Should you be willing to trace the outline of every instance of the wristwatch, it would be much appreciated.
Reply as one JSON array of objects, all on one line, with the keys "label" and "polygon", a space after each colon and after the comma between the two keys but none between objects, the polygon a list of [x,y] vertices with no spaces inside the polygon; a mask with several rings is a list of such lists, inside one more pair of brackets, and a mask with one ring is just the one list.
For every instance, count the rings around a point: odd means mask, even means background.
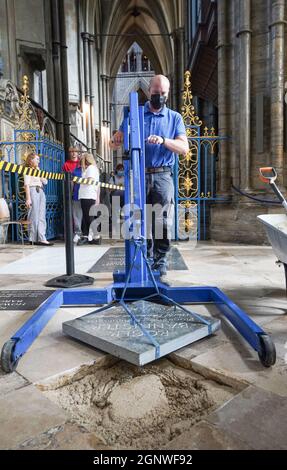
[{"label": "wristwatch", "polygon": [[164,140],[163,141],[161,145],[164,145],[165,143],[165,137],[163,136],[160,137]]}]

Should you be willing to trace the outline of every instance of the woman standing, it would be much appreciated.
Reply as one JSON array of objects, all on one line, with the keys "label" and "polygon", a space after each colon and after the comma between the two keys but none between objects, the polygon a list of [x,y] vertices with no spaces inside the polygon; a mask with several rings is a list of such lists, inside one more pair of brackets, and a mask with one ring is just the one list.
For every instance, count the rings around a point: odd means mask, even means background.
[{"label": "woman standing", "polygon": [[[47,184],[47,179],[34,176],[24,175],[24,185],[26,197],[26,206],[28,210],[28,220],[31,222],[29,232],[29,240],[32,244],[50,246],[54,244],[49,242],[46,240],[46,199],[43,186]],[[25,165],[27,167],[39,170],[39,163],[40,159],[38,155],[34,153],[29,153],[26,158]]]},{"label": "woman standing", "polygon": [[[99,185],[89,184],[80,184],[79,195],[79,201],[80,199],[83,214],[82,225],[82,238],[78,241],[78,245],[81,245],[89,243],[88,237],[90,225],[95,216],[90,216],[90,210],[93,205],[99,204],[99,198],[100,190]],[[81,160],[82,172],[82,177],[86,178],[90,181],[97,183],[99,182],[99,171],[96,164],[95,160],[92,154],[84,153]],[[96,239],[91,242],[95,243]],[[100,238],[97,239],[100,241]]]},{"label": "woman standing", "polygon": [[[82,217],[83,217],[81,205],[78,195],[80,185],[76,183],[72,183],[72,208],[73,222],[74,236],[73,240],[75,244],[80,240],[82,232]],[[80,177],[82,176],[81,161],[81,154],[80,150],[74,147],[69,147],[69,158],[64,164],[62,168],[63,172],[68,172],[72,174],[72,176]]]}]

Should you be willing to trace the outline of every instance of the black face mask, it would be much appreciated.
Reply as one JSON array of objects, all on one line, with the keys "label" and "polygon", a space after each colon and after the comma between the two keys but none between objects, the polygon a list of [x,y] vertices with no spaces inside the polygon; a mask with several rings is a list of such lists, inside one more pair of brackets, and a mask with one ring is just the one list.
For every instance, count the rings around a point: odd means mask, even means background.
[{"label": "black face mask", "polygon": [[153,108],[157,110],[163,107],[165,104],[167,100],[167,97],[162,95],[159,93],[155,94],[152,94],[151,97],[150,102]]}]

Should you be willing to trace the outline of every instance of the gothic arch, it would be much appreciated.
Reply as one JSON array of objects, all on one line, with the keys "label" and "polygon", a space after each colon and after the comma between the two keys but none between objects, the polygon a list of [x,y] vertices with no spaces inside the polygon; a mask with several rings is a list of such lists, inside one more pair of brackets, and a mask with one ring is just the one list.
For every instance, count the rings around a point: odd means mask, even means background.
[{"label": "gothic arch", "polygon": [[[100,69],[99,74],[111,77],[109,88],[111,94],[113,87],[113,77],[115,77],[126,52],[135,40],[148,56],[152,63],[156,73],[161,73],[170,77],[174,74],[175,52],[173,34],[182,24],[184,11],[183,0],[151,0],[80,0],[80,6],[82,13],[83,31],[93,34],[104,34],[95,37],[96,47],[99,52]],[[133,14],[135,7],[140,15]],[[114,36],[103,36],[109,33]],[[159,36],[150,36],[154,34]]]},{"label": "gothic arch", "polygon": [[130,84],[127,88],[124,95],[122,99],[124,103],[125,102],[128,102],[128,100],[130,92],[135,91],[139,88],[141,88],[145,94],[147,96],[148,96],[149,80],[147,80],[143,77],[136,77]]},{"label": "gothic arch", "polygon": [[50,139],[55,140],[56,136],[55,134],[55,130],[53,126],[51,121],[50,121],[49,117],[46,116],[43,121],[42,128],[42,130],[41,130],[44,135]]},{"label": "gothic arch", "polygon": [[[149,57],[158,73],[168,74],[172,71],[173,57],[173,39],[169,36],[145,36],[148,34],[166,34],[171,32],[169,28],[170,26],[166,19],[166,13],[163,11],[162,2],[155,0],[151,3],[146,1],[139,7],[140,15],[135,18],[132,14],[135,4],[135,0],[128,0],[125,2],[118,0],[113,2],[108,19],[104,21],[105,29],[102,30],[107,34],[136,34],[132,37],[128,36],[121,36],[103,37],[103,70],[107,75],[114,76],[118,69],[126,52],[135,40]],[[171,3],[168,0],[167,4]]]}]

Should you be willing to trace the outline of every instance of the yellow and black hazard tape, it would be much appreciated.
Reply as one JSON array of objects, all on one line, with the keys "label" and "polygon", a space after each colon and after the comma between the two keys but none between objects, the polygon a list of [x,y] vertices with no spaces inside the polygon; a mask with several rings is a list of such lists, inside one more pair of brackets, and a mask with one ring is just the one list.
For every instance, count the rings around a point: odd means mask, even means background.
[{"label": "yellow and black hazard tape", "polygon": [[34,169],[23,165],[19,165],[9,162],[4,161],[0,161],[0,171],[3,170],[8,172],[15,173],[22,175],[35,176],[45,178],[47,179],[62,180],[64,179],[64,174],[60,173],[55,173],[42,170]]},{"label": "yellow and black hazard tape", "polygon": [[96,183],[88,178],[77,177],[73,177],[71,178],[72,182],[80,184],[93,185],[103,187],[108,189],[112,189],[123,190],[124,188],[123,186],[106,183],[102,182],[98,182]]},{"label": "yellow and black hazard tape", "polygon": [[[50,172],[43,170],[34,169],[23,165],[19,165],[9,162],[3,161],[3,159],[0,163],[0,170],[7,171],[7,172],[16,173],[20,175],[25,175],[38,177],[55,180],[62,180],[66,177],[64,173],[56,173]],[[89,185],[93,185],[98,186],[112,190],[124,190],[124,186],[117,185],[101,182],[95,182],[88,178],[76,177],[72,177],[71,180],[75,183]]]}]

